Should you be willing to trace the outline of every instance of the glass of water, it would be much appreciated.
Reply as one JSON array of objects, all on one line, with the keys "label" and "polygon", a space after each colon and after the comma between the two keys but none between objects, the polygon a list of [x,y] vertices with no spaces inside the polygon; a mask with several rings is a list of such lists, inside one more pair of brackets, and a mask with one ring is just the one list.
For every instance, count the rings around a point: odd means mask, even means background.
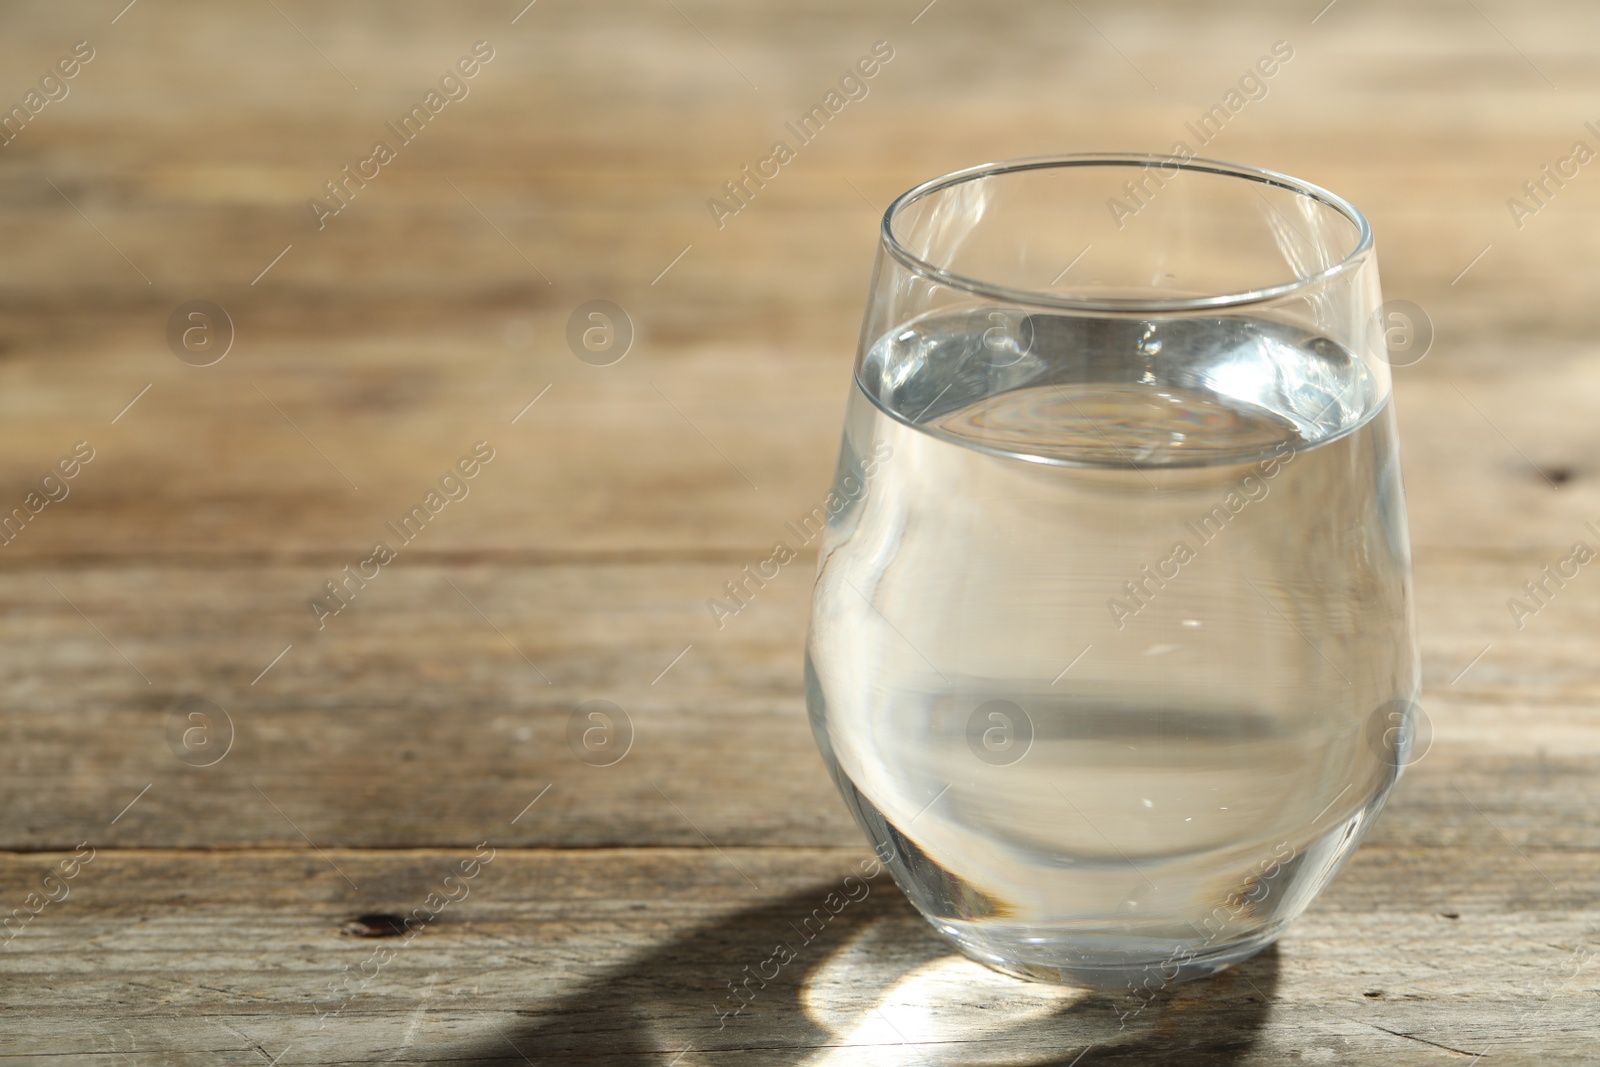
[{"label": "glass of water", "polygon": [[1142,990],[1211,973],[1268,946],[1332,879],[1370,825],[1405,765],[1419,714],[1408,539],[1373,241],[1367,220],[1340,196],[1277,173],[1192,158],[1129,155],[1035,159],[976,167],[923,184],[897,199],[885,216],[819,566],[807,652],[807,693],[815,737],[846,802],[911,903],[964,953],[1001,971],[1038,980]]}]

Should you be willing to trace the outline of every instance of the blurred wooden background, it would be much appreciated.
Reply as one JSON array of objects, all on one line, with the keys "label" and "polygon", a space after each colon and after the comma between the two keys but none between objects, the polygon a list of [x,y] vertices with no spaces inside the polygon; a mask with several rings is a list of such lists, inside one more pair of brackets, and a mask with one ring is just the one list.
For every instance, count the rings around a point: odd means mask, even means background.
[{"label": "blurred wooden background", "polygon": [[[1600,521],[1598,166],[1585,166],[1519,227],[1506,203],[1600,121],[1599,9],[1570,0],[1401,2],[731,4],[710,0],[396,2],[35,1],[0,11],[0,103],[21,105],[79,40],[94,52],[0,151],[0,511],[22,506],[57,460],[85,440],[95,456],[0,552],[0,914],[24,909],[0,940],[0,1062],[720,1064],[1285,1063],[1592,1062],[1600,988],[1600,730],[1594,719],[1600,576],[1585,569],[1519,630],[1506,602]],[[1203,153],[1289,172],[1345,194],[1374,221],[1387,295],[1424,308],[1437,334],[1426,360],[1397,372],[1432,744],[1348,870],[1275,950],[1214,981],[1176,989],[1119,1031],[1116,999],[1014,985],[950,958],[886,882],[725,1030],[716,1024],[733,980],[866,855],[808,737],[798,669],[813,556],[795,563],[719,631],[704,604],[824,494],[831,471],[880,210],[923,178],[990,159],[1100,149],[1163,151],[1280,40],[1295,54]],[[869,87],[720,230],[705,204],[881,40],[895,51]],[[323,629],[307,606],[481,440],[496,458]],[[320,230],[307,205],[482,40],[494,58]],[[193,299],[224,307],[236,336],[221,362],[197,368],[168,349],[168,317]],[[412,913],[483,841],[495,856],[414,940],[361,936],[355,916]],[[624,308],[636,336],[621,362],[594,367],[568,350],[568,317],[592,299]],[[633,746],[614,766],[586,766],[567,741],[575,706],[596,699],[624,709]],[[179,742],[199,706],[211,733]]]}]

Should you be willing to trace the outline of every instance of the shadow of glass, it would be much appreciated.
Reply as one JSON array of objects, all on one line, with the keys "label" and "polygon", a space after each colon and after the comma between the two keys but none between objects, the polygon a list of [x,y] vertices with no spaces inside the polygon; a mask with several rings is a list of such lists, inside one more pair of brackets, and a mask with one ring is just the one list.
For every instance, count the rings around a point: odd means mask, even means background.
[{"label": "shadow of glass", "polygon": [[[1277,983],[1278,960],[1275,946],[1211,978],[1134,996],[1031,983],[1001,976],[954,953],[883,877],[868,882],[871,893],[831,914],[817,907],[837,886],[823,885],[710,923],[594,978],[555,1002],[532,1007],[515,1027],[498,1027],[456,1061],[467,1064],[554,1067],[656,1067],[704,1062],[821,1067],[918,1065],[922,1067],[1090,1067],[1099,1063],[1142,1064],[1166,1059],[1205,1067],[1235,1064],[1256,1045]],[[825,925],[807,917],[827,914]]]}]

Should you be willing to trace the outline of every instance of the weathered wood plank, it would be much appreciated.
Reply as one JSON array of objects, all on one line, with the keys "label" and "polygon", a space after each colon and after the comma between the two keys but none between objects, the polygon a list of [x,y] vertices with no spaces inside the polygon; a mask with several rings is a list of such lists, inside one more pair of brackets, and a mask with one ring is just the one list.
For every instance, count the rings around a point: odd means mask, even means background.
[{"label": "weathered wood plank", "polygon": [[[328,557],[368,552],[478,441],[488,441],[495,457],[412,546],[417,552],[454,554],[743,556],[766,549],[825,496],[850,379],[849,351],[728,347],[640,352],[612,368],[589,368],[564,351],[543,356],[537,369],[481,335],[470,346],[443,340],[358,343],[327,348],[280,341],[200,371],[165,355],[151,370],[122,367],[137,343],[128,338],[91,364],[107,371],[91,392],[64,378],[42,377],[27,359],[0,366],[9,417],[0,424],[0,503],[10,512],[77,441],[88,441],[96,456],[69,485],[70,497],[48,507],[0,552],[0,569],[53,559],[182,560]],[[1600,518],[1600,486],[1591,459],[1600,438],[1587,416],[1600,401],[1600,357],[1579,355],[1557,368],[1520,374],[1458,370],[1441,361],[1396,371],[1408,495],[1417,558],[1446,550],[1551,563]],[[152,388],[114,426],[108,422],[148,384]]]},{"label": "weathered wood plank", "polygon": [[[71,880],[69,897],[44,909],[5,949],[6,1056],[130,1054],[135,1062],[259,1062],[289,1051],[285,1062],[659,1063],[692,1047],[681,1062],[1064,1064],[1092,1045],[1082,1062],[1144,1063],[1163,1055],[1198,1063],[1440,1062],[1444,1048],[1519,1062],[1585,1063],[1600,979],[1590,933],[1600,905],[1594,893],[1574,902],[1529,875],[1530,859],[1562,886],[1593,878],[1596,853],[1369,846],[1276,949],[1214,981],[1179,987],[1123,1020],[1138,1001],[1013,982],[953,957],[883,878],[807,944],[790,928],[865,857],[859,850],[671,849],[550,853],[501,848],[414,939],[363,939],[340,932],[344,922],[369,911],[406,915],[443,888],[443,876],[475,851],[194,853],[101,851]],[[785,938],[796,944],[797,961],[719,1031],[730,983]],[[0,870],[0,893],[20,900],[60,856],[12,857]],[[366,964],[367,981],[333,996],[328,986]]]},{"label": "weathered wood plank", "polygon": [[[15,848],[67,847],[87,838],[123,846],[290,845],[301,840],[289,819],[321,846],[467,845],[550,786],[540,817],[520,821],[509,844],[583,846],[704,843],[688,819],[719,844],[849,845],[857,839],[813,749],[801,691],[800,664],[811,563],[797,560],[719,631],[704,604],[738,568],[721,562],[441,566],[434,559],[399,559],[320,631],[304,602],[339,560],[322,565],[56,569],[0,576],[9,615],[0,625],[7,646],[0,758],[10,818],[0,844]],[[1462,561],[1420,566],[1418,584],[1432,749],[1413,767],[1376,835],[1397,844],[1468,833],[1493,840],[1456,785],[1522,845],[1595,847],[1600,840],[1593,769],[1600,742],[1590,719],[1598,688],[1587,656],[1600,605],[1577,581],[1517,630],[1503,600],[1536,573],[1525,563]],[[633,727],[633,746],[615,766],[586,766],[568,740],[575,709],[591,699],[616,703]],[[227,711],[234,745],[214,767],[192,767],[173,752],[167,731],[197,697]],[[105,838],[95,836],[147,784],[152,790]]]}]

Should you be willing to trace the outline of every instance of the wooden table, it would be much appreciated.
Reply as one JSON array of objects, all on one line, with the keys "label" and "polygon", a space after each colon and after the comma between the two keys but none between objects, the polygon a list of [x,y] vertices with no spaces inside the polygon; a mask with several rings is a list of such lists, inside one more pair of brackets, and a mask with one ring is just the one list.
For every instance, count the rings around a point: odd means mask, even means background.
[{"label": "wooden table", "polygon": [[[1300,3],[734,4],[703,0],[462,4],[35,0],[0,12],[1,99],[17,102],[87,40],[0,151],[0,507],[19,507],[79,441],[93,453],[0,551],[4,697],[0,911],[24,908],[0,954],[0,1063],[932,1064],[1600,1062],[1600,732],[1594,717],[1600,576],[1586,567],[1531,618],[1506,605],[1600,521],[1597,168],[1580,168],[1533,213],[1506,204],[1600,119],[1592,4]],[[1429,358],[1397,372],[1432,749],[1410,772],[1352,865],[1274,950],[1212,981],[1176,988],[1121,1030],[1117,998],[1011,983],[954,960],[884,880],[739,1017],[719,1030],[731,983],[867,854],[809,741],[798,669],[812,555],[789,567],[719,631],[704,604],[827,489],[880,209],[916,180],[989,159],[1098,148],[1165,150],[1279,40],[1294,55],[1204,151],[1289,172],[1344,192],[1374,220],[1389,295],[1425,308],[1437,332]],[[880,40],[894,51],[868,88],[721,227],[707,203]],[[620,362],[576,358],[566,339],[574,309],[598,299],[624,308],[635,335]],[[568,740],[578,705],[605,700],[624,710],[632,748],[610,767],[582,763]],[[388,534],[480,441],[494,457],[407,543]],[[169,320],[198,299],[224,308],[234,337],[223,359],[179,316],[194,349],[168,345]],[[370,560],[375,540],[400,546],[320,620],[307,602]],[[396,937],[386,924],[431,902],[437,914]],[[424,106],[409,143],[388,129]]]}]

